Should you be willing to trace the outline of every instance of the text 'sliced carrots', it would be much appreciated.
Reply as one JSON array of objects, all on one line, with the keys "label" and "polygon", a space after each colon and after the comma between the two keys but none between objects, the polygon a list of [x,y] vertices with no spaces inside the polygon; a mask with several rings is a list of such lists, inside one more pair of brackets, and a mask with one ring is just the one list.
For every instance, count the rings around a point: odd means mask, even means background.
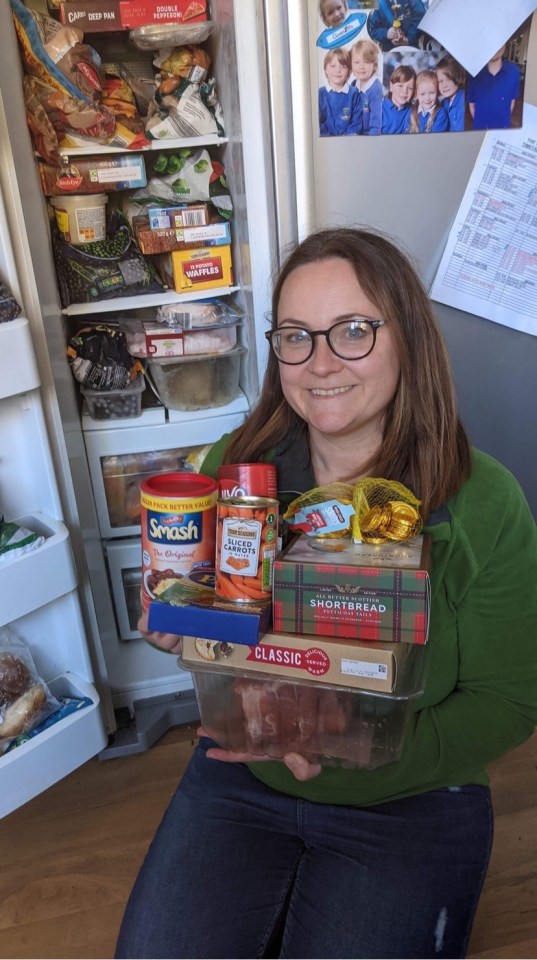
[{"label": "text 'sliced carrots'", "polygon": [[223,597],[240,602],[252,602],[270,599],[272,591],[273,565],[277,549],[278,500],[269,498],[254,497],[233,497],[219,500],[217,504],[216,567],[215,592]]}]

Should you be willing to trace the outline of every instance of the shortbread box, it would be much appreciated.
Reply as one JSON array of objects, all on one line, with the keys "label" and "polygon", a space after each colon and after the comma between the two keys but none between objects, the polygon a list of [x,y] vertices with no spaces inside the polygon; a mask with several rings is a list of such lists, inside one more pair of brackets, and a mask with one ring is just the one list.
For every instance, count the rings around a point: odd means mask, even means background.
[{"label": "shortbread box", "polygon": [[270,675],[308,681],[335,684],[339,686],[410,696],[422,691],[428,647],[410,644],[372,643],[350,640],[315,637],[303,634],[282,634],[270,630],[254,645],[248,646],[234,642],[221,642],[199,637],[185,636],[183,640],[182,657],[184,664],[194,669],[201,664],[214,666],[219,669]]},{"label": "shortbread box", "polygon": [[274,566],[273,627],[277,632],[399,643],[425,644],[428,636],[430,597],[429,567],[430,563],[430,539],[426,534],[406,543],[390,543],[375,545],[346,542],[336,550],[327,549],[319,539],[301,535],[276,560]]},{"label": "shortbread box", "polygon": [[156,256],[156,265],[162,280],[179,293],[184,293],[233,285],[233,277],[230,245],[215,247],[201,247],[189,250],[178,250]]}]

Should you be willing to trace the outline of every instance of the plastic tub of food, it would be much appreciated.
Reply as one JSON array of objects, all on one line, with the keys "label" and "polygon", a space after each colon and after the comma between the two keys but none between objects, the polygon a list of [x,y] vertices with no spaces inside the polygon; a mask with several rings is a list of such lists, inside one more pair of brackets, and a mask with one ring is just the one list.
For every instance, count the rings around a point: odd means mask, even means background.
[{"label": "plastic tub of food", "polygon": [[192,670],[191,663],[180,661],[184,669],[191,670],[203,728],[222,748],[280,759],[286,752],[298,752],[312,762],[320,760],[324,763],[367,769],[374,769],[395,761],[400,757],[406,728],[417,696],[386,695],[328,684],[249,673],[217,671],[213,666]]},{"label": "plastic tub of food", "polygon": [[162,403],[168,408],[174,410],[195,410],[222,406],[229,403],[239,395],[240,360],[244,350],[240,347],[236,347],[229,352],[213,356],[185,356],[181,358],[154,360],[149,360],[149,372],[156,390]]},{"label": "plastic tub of food", "polygon": [[148,357],[157,358],[206,355],[214,355],[227,352],[236,347],[238,320],[224,320],[217,324],[185,329],[179,325],[171,325],[135,318],[120,318],[120,328],[124,334],[129,353],[133,356],[143,358]]},{"label": "plastic tub of food", "polygon": [[144,378],[140,373],[135,380],[124,389],[110,390],[94,390],[81,386],[81,393],[86,403],[89,416],[95,420],[134,418],[141,415],[141,409],[142,393],[145,387]]},{"label": "plastic tub of food", "polygon": [[57,225],[63,240],[74,245],[81,245],[86,243],[106,240],[106,222],[105,209],[108,198],[105,193],[88,195],[83,194],[70,196],[52,197],[50,202],[54,210]]}]

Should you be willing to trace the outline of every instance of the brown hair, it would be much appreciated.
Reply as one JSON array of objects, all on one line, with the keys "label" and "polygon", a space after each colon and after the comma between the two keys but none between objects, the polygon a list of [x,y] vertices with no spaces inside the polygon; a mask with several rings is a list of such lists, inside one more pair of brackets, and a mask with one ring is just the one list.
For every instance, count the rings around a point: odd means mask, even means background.
[{"label": "brown hair", "polygon": [[[361,229],[337,228],[320,231],[309,236],[292,251],[283,265],[275,282],[272,301],[272,328],[277,326],[278,308],[283,285],[294,270],[301,266],[333,258],[340,258],[350,263],[364,292],[390,324],[400,361],[401,371],[397,390],[385,413],[382,443],[374,461],[364,466],[369,474],[398,480],[409,486],[422,501],[423,516],[441,505],[460,488],[470,469],[470,452],[467,437],[457,414],[455,394],[447,352],[427,295],[415,270],[407,258],[394,244],[378,233]],[[259,400],[244,424],[233,436],[225,452],[224,463],[262,461],[267,451],[285,439],[307,435],[307,424],[294,412],[285,399],[280,384],[278,361],[271,351]]]},{"label": "brown hair", "polygon": [[328,51],[325,55],[323,63],[323,68],[326,72],[326,66],[334,60],[337,59],[339,63],[345,65],[348,71],[350,72],[351,66],[349,53],[342,48],[337,48]]},{"label": "brown hair", "polygon": [[428,133],[431,131],[435,119],[441,105],[438,98],[438,79],[434,70],[426,70],[419,72],[416,78],[415,89],[415,93],[416,99],[412,106],[409,125],[408,132],[413,133],[419,133],[419,127],[418,117],[419,111],[419,103],[417,96],[420,79],[428,80],[434,83],[437,93],[435,104],[430,112],[426,125],[423,132]]},{"label": "brown hair", "polygon": [[[389,85],[397,83],[404,83],[416,79],[416,72],[410,65],[398,65],[393,71],[389,80]],[[391,91],[386,95],[391,99]]]},{"label": "brown hair", "polygon": [[435,66],[435,71],[441,71],[447,75],[450,80],[460,88],[464,88],[466,77],[466,73],[463,67],[452,57],[448,55],[442,58]]},{"label": "brown hair", "polygon": [[365,62],[371,64],[375,64],[378,69],[379,57],[381,54],[381,50],[379,46],[375,41],[368,39],[357,40],[351,49],[350,54],[352,63],[352,56],[355,52],[361,54]]}]

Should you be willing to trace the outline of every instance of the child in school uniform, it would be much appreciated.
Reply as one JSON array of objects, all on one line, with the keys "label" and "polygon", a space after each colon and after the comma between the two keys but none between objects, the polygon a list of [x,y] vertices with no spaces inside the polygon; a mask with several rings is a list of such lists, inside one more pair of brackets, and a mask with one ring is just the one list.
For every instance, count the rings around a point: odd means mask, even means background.
[{"label": "child in school uniform", "polygon": [[381,47],[386,52],[401,46],[409,46],[418,47],[420,34],[418,26],[426,11],[422,0],[401,0],[397,3],[393,3],[389,0],[379,0],[377,8],[370,13],[367,24],[368,33]]},{"label": "child in school uniform", "polygon": [[356,86],[361,95],[363,119],[363,135],[377,135],[381,133],[382,119],[382,85],[377,75],[381,53],[379,46],[374,41],[367,39],[357,40],[351,50],[351,66],[353,77],[351,81],[351,86]]},{"label": "child in school uniform", "polygon": [[414,133],[437,133],[447,131],[449,126],[447,113],[439,101],[439,93],[438,80],[436,74],[433,70],[424,70],[417,74],[415,86],[415,100],[413,104],[410,117],[409,132]]},{"label": "child in school uniform", "polygon": [[327,51],[324,59],[325,85],[319,88],[319,113],[320,135],[325,136],[354,135],[361,134],[363,129],[361,97],[359,90],[354,86],[350,86],[349,79],[351,66],[349,54],[341,48]]},{"label": "child in school uniform", "polygon": [[320,0],[319,7],[320,16],[326,27],[335,27],[344,22],[348,14],[348,7],[347,0]]},{"label": "child in school uniform", "polygon": [[415,86],[416,74],[413,68],[407,65],[400,65],[394,69],[389,82],[389,92],[384,98],[382,104],[382,134],[390,134],[407,133],[409,125]]},{"label": "child in school uniform", "polygon": [[439,91],[443,106],[448,116],[448,128],[450,132],[464,130],[465,106],[465,95],[464,88],[466,76],[464,69],[452,56],[446,55],[439,61],[435,67]]},{"label": "child in school uniform", "polygon": [[520,73],[517,65],[503,58],[505,50],[504,44],[479,73],[474,77],[469,78],[467,89],[467,101],[473,122],[472,129],[496,129],[509,128],[511,123],[511,116],[516,100],[519,96],[520,80]]}]

